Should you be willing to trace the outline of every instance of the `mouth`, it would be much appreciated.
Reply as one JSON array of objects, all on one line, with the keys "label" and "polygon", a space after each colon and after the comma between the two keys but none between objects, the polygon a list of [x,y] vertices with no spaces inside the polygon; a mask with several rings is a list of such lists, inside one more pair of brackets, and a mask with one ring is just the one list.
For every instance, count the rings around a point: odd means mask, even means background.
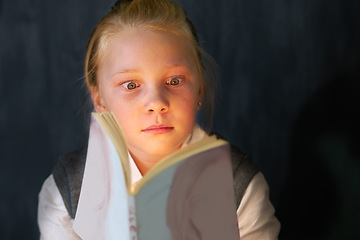
[{"label": "mouth", "polygon": [[143,133],[152,134],[165,134],[170,132],[175,128],[173,127],[168,125],[162,124],[156,124],[158,125],[153,125],[146,128],[140,131]]}]

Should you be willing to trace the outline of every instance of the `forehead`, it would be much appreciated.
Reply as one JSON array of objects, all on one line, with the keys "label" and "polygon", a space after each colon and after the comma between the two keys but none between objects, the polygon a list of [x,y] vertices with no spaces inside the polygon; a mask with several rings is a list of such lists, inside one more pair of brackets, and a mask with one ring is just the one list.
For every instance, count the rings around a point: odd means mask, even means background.
[{"label": "forehead", "polygon": [[120,67],[123,68],[130,68],[139,67],[143,65],[150,65],[155,66],[159,65],[164,66],[184,66],[195,71],[197,63],[196,52],[195,48],[189,41],[182,37],[169,32],[151,29],[126,29],[118,32],[110,37],[109,38],[106,45],[103,50],[101,62],[99,62],[99,69],[113,71]]}]

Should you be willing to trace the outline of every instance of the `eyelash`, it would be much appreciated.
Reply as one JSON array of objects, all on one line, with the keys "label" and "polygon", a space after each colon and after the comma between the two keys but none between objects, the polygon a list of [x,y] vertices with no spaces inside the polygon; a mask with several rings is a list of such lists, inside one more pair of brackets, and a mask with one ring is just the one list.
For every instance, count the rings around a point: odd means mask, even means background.
[{"label": "eyelash", "polygon": [[[127,90],[131,91],[139,87],[140,85],[134,81],[126,81],[128,82],[124,82],[119,85],[121,86]],[[135,86],[133,88],[129,88],[129,85],[132,84]]]},{"label": "eyelash", "polygon": [[[166,80],[166,84],[173,86],[177,86],[183,82],[184,81],[184,77],[180,76],[176,76],[178,77],[171,77],[167,82]],[[174,80],[177,80],[177,84],[174,84],[170,83]]]},{"label": "eyelash", "polygon": [[[140,86],[140,84],[139,84],[134,81],[128,81],[120,84],[120,86],[121,86],[127,90],[130,91],[134,90]],[[177,86],[183,82],[184,81],[184,77],[180,76],[176,77],[172,77],[168,80],[166,82],[167,85],[173,86]],[[173,82],[173,80],[176,80],[176,82]],[[129,86],[132,85],[132,87]]]}]

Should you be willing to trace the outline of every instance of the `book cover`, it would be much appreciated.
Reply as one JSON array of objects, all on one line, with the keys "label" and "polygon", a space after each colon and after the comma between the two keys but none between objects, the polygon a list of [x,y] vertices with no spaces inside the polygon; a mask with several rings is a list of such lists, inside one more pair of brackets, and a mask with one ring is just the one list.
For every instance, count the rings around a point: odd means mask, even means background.
[{"label": "book cover", "polygon": [[165,239],[239,239],[239,233],[237,223],[233,189],[230,152],[228,143],[215,137],[206,137],[198,142],[181,149],[163,159],[147,172],[139,182],[132,184],[129,163],[130,155],[127,150],[125,138],[113,115],[108,113],[103,114],[93,113],[91,121],[88,149],[86,164],[76,217],[74,221],[74,229],[82,239]]}]

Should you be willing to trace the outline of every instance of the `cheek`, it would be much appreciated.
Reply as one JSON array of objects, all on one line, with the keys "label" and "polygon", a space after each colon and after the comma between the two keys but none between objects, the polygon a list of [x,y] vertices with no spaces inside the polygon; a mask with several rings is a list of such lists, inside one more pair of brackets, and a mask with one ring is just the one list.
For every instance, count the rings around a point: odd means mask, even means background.
[{"label": "cheek", "polygon": [[[134,110],[130,108],[128,108],[124,106],[117,106],[112,109],[113,114],[115,115],[116,119],[126,138],[128,142],[129,140],[134,132],[134,131],[138,129],[139,123],[138,125],[139,116],[135,114]],[[133,120],[131,119],[135,119],[138,121]]]},{"label": "cheek", "polygon": [[126,122],[126,118],[127,120],[130,118],[134,117],[136,110],[136,109],[135,105],[128,101],[126,101],[123,99],[118,97],[116,98],[110,100],[112,101],[108,102],[108,111],[110,111],[114,113],[119,121]]},{"label": "cheek", "polygon": [[187,98],[187,101],[191,107],[196,109],[201,97],[200,96],[200,89],[198,85],[194,86],[187,91],[187,92],[188,93],[183,95]]},{"label": "cheek", "polygon": [[108,92],[104,92],[104,102],[106,109],[106,111],[111,112],[113,112],[121,127],[124,128],[122,125],[127,122],[126,120],[132,117],[133,110],[132,105],[131,103],[130,103],[119,94],[114,93],[116,92],[106,91]]},{"label": "cheek", "polygon": [[116,112],[122,111],[126,112],[128,104],[125,103],[128,101],[128,100],[124,98],[124,95],[120,94],[119,90],[116,88],[115,88],[108,84],[109,85],[104,86],[102,93],[103,95],[104,103],[107,109],[107,111]]},{"label": "cheek", "polygon": [[178,95],[175,108],[173,110],[177,111],[180,116],[182,115],[184,118],[188,118],[189,120],[197,118],[196,117],[196,115],[198,108],[197,109],[199,98],[193,91],[188,91]]}]

